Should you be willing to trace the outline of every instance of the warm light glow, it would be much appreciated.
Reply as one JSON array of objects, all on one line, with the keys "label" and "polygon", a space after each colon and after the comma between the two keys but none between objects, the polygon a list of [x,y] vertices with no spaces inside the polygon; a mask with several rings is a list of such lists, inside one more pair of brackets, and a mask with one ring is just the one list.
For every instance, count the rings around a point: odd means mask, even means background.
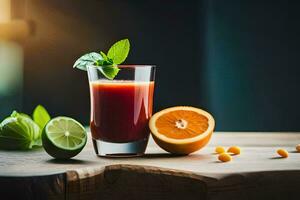
[{"label": "warm light glow", "polygon": [[0,23],[7,22],[11,19],[11,0],[0,0]]}]

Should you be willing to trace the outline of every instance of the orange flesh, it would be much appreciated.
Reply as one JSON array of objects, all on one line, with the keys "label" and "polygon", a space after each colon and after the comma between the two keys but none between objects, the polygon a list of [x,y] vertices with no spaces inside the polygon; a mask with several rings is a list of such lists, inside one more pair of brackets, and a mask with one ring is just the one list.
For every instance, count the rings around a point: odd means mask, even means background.
[{"label": "orange flesh", "polygon": [[[159,133],[166,136],[166,137],[176,139],[183,139],[192,138],[199,135],[203,133],[207,130],[208,126],[208,118],[196,112],[187,110],[179,110],[175,111],[172,111],[164,114],[157,119],[155,125]],[[180,126],[178,126],[178,122]],[[181,123],[184,122],[186,123]]]}]

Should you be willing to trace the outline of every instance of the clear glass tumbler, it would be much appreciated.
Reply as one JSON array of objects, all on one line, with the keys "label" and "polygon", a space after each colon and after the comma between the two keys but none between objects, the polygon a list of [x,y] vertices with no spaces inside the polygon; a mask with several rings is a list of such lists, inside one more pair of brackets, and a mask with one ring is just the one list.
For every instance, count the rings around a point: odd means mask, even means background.
[{"label": "clear glass tumbler", "polygon": [[107,79],[95,66],[88,66],[88,74],[90,90],[91,109],[90,122],[90,127],[95,151],[98,156],[117,157],[139,156],[144,154],[147,145],[150,132],[148,125],[149,120],[152,114],[154,86],[155,70],[155,66],[145,65],[119,65],[120,70],[116,77],[112,80]]}]

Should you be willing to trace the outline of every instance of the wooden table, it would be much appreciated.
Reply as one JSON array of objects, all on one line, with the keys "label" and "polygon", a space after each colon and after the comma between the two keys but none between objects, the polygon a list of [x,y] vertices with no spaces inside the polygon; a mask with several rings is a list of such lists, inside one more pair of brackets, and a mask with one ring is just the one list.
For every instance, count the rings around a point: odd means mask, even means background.
[{"label": "wooden table", "polygon": [[[25,152],[18,152],[0,151],[0,197],[6,197],[5,199],[131,199],[147,199],[151,200],[162,199],[210,199],[214,200],[223,199],[300,199],[300,153],[295,152],[295,145],[300,143],[300,134],[294,133],[228,133],[216,132],[207,147],[189,156],[172,156],[155,145],[151,139],[145,157],[133,158],[99,158],[95,154],[92,146],[89,142],[82,152],[72,160],[66,161],[57,161],[48,156],[43,150],[37,150]],[[222,163],[217,160],[214,149],[218,145],[228,147],[232,145],[237,145],[241,147],[242,151],[241,155],[234,156],[232,162]],[[286,148],[290,153],[288,159],[277,158],[276,148]]]}]

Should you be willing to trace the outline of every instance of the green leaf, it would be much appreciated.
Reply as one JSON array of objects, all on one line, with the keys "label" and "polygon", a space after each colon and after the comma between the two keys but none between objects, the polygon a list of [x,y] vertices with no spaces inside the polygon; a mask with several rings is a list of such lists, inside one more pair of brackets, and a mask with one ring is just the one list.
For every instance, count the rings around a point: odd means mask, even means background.
[{"label": "green leaf", "polygon": [[76,68],[87,71],[86,67],[89,65],[99,65],[99,61],[100,62],[104,60],[102,56],[101,55],[101,54],[94,52],[90,52],[92,53],[88,53],[82,56],[78,59],[76,61],[73,66],[73,68]]},{"label": "green leaf", "polygon": [[107,54],[107,57],[111,59],[112,59],[114,64],[120,64],[124,62],[128,55],[130,48],[130,43],[128,39],[124,39],[117,42],[113,45],[112,46],[109,50]]},{"label": "green leaf", "polygon": [[109,60],[102,60],[98,62],[97,65],[98,66],[106,66],[113,65],[113,62]]},{"label": "green leaf", "polygon": [[48,122],[49,122],[51,118],[49,114],[45,108],[41,105],[39,105],[34,109],[33,114],[33,119],[36,124],[37,122],[37,124],[40,128],[42,130]]},{"label": "green leaf", "polygon": [[118,73],[120,69],[118,67],[114,66],[99,66],[97,67],[99,71],[101,71],[103,75],[107,78],[111,80],[114,79],[114,78]]},{"label": "green leaf", "polygon": [[104,60],[108,60],[108,58],[106,54],[104,52],[100,51],[100,55],[102,56]]}]

